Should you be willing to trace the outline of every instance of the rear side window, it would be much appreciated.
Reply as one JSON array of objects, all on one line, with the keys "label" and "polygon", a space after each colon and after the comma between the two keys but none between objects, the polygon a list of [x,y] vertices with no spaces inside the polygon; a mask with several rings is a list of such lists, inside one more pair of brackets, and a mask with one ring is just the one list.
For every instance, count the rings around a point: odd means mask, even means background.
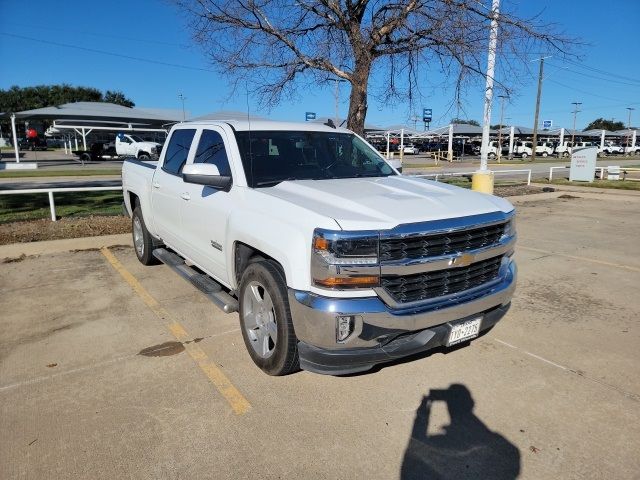
[{"label": "rear side window", "polygon": [[221,176],[231,176],[231,172],[223,140],[221,136],[218,132],[211,130],[203,130],[194,159],[194,163],[209,163],[217,166]]},{"label": "rear side window", "polygon": [[195,129],[179,129],[174,131],[170,139],[167,147],[163,166],[163,170],[170,174],[179,175],[187,159],[188,155],[195,133]]}]

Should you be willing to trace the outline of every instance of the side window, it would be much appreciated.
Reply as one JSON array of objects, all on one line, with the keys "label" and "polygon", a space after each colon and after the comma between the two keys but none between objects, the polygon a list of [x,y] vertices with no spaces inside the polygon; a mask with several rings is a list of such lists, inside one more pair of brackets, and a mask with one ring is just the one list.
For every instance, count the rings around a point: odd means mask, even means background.
[{"label": "side window", "polygon": [[162,169],[168,173],[176,175],[180,174],[182,168],[186,162],[190,147],[195,133],[195,129],[178,129],[173,132],[168,144]]},{"label": "side window", "polygon": [[231,176],[231,172],[223,140],[221,136],[218,132],[211,130],[203,130],[194,159],[194,163],[209,163],[217,166],[221,176]]}]

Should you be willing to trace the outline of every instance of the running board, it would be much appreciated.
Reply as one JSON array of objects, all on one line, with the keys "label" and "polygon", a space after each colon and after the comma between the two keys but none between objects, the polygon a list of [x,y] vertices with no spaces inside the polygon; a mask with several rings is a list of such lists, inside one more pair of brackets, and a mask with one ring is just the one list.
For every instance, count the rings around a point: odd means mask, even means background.
[{"label": "running board", "polygon": [[187,265],[181,257],[163,248],[158,248],[153,250],[153,256],[169,267],[175,272],[188,281],[206,296],[218,307],[226,313],[232,313],[238,311],[238,301],[222,289],[222,286],[210,277],[200,273]]}]

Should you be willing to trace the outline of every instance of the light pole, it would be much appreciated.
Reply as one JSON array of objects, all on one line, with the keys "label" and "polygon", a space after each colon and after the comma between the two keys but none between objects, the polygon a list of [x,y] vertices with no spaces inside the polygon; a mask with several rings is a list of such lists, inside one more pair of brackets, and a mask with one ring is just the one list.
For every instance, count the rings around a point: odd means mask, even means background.
[{"label": "light pole", "polygon": [[328,80],[331,81],[335,82],[335,90],[334,94],[335,100],[335,126],[339,126],[338,121],[339,123],[339,83],[345,82],[348,80],[340,79],[336,79],[333,78]]},{"label": "light pole", "polygon": [[498,95],[498,96],[501,100],[500,127],[498,131],[498,150],[497,155],[498,163],[500,163],[501,159],[501,155],[502,149],[501,145],[503,124],[504,112],[504,99],[509,98],[508,95]]},{"label": "light pole", "polygon": [[628,116],[628,122],[627,127],[628,131],[627,142],[627,152],[630,152],[631,144],[631,135],[632,137],[631,128],[631,112],[636,109],[633,107],[627,107],[625,108],[629,111]]},{"label": "light pole", "polygon": [[178,96],[182,103],[182,111],[183,117],[182,121],[184,122],[186,118],[185,117],[185,102],[186,98],[181,92]]},{"label": "light pole", "polygon": [[498,29],[499,8],[500,0],[492,0],[491,18],[487,65],[485,93],[481,153],[480,169],[473,174],[472,179],[472,189],[480,192],[493,194],[493,176],[492,172],[488,171],[488,156],[489,134],[493,93],[495,63],[496,57]]},{"label": "light pole", "polygon": [[571,148],[573,149],[574,140],[576,125],[576,120],[577,114],[579,111],[578,109],[582,102],[572,102],[573,106],[574,104],[574,108],[573,115],[574,115],[573,120],[573,128],[571,138]]}]

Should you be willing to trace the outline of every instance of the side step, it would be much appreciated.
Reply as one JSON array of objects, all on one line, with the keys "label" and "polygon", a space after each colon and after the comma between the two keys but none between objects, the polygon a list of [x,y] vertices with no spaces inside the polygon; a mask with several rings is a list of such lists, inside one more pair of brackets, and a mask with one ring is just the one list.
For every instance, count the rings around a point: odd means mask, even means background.
[{"label": "side step", "polygon": [[196,270],[186,265],[184,260],[179,256],[163,248],[158,248],[153,250],[153,255],[162,262],[188,281],[205,295],[218,307],[226,313],[230,313],[238,311],[238,301],[222,289],[221,285],[208,276],[197,272]]}]

